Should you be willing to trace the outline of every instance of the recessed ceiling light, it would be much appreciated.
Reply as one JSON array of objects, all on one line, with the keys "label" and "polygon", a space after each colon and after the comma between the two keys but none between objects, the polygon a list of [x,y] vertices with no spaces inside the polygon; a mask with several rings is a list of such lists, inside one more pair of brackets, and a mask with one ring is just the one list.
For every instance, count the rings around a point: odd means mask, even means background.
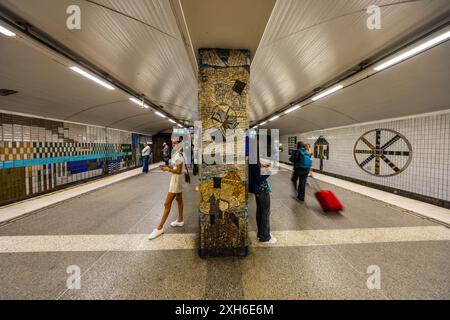
[{"label": "recessed ceiling light", "polygon": [[401,54],[379,65],[374,68],[375,71],[380,71],[396,64],[405,60],[426,50],[432,47],[449,39],[450,37],[450,31],[448,31],[427,41]]},{"label": "recessed ceiling light", "polygon": [[110,90],[115,90],[115,88],[113,86],[106,82],[102,80],[101,80],[87,72],[75,66],[71,67],[70,68],[70,69],[80,74],[89,79],[106,88]]},{"label": "recessed ceiling light", "polygon": [[275,116],[269,119],[269,121],[275,121],[277,119],[281,117],[278,115]]},{"label": "recessed ceiling light", "polygon": [[284,114],[287,114],[292,112],[302,107],[300,106],[302,105],[297,105],[295,106],[294,106],[285,111]]},{"label": "recessed ceiling light", "polygon": [[4,35],[9,37],[13,37],[17,35],[16,34],[9,30],[1,26],[0,27],[0,33]]},{"label": "recessed ceiling light", "polygon": [[312,98],[313,101],[316,101],[320,99],[333,93],[342,89],[343,89],[343,85],[338,85],[334,87],[325,91]]},{"label": "recessed ceiling light", "polygon": [[143,108],[149,109],[148,108],[150,107],[146,104],[144,104],[146,103],[142,101],[137,99],[138,98],[131,97],[133,98],[129,98],[129,100]]},{"label": "recessed ceiling light", "polygon": [[155,111],[155,114],[163,118],[165,118],[167,117],[163,114],[157,111]]}]

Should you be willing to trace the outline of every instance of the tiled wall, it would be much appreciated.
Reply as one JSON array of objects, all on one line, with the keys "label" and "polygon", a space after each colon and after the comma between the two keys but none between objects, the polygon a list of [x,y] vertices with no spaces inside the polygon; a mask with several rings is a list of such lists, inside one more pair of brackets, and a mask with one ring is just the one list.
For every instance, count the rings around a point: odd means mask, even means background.
[{"label": "tiled wall", "polygon": [[113,173],[137,166],[139,162],[139,144],[140,136],[132,133],[113,129],[48,120],[3,113],[0,113],[0,204],[15,201],[35,195],[51,191],[59,187],[91,178]]},{"label": "tiled wall", "polygon": [[[288,162],[288,137],[297,136],[298,140],[313,145],[322,136],[329,143],[329,160],[323,160],[323,171],[411,193],[446,201],[450,201],[450,109],[448,112],[431,114],[408,118],[388,120],[381,122],[311,132],[297,135],[285,135],[280,138],[284,148],[280,156],[281,161]],[[314,159],[313,163],[314,169],[319,169],[320,159]],[[372,158],[371,146],[380,151]],[[390,141],[392,142],[383,150],[383,146]],[[410,164],[402,171],[401,170],[407,164],[409,158]],[[360,138],[369,131],[373,131],[364,136],[365,140]],[[379,139],[377,148],[377,134]],[[379,156],[384,155],[387,160]],[[397,132],[401,135],[397,138]]]}]

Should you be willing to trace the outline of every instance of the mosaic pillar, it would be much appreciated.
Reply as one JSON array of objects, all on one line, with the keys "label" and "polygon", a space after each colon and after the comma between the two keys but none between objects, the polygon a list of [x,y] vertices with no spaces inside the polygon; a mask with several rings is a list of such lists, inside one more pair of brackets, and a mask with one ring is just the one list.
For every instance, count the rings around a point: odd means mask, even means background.
[{"label": "mosaic pillar", "polygon": [[[248,101],[250,66],[250,52],[246,50],[208,49],[199,49],[199,111],[202,128],[202,133],[200,140],[203,157],[200,169],[199,204],[200,226],[200,256],[247,255],[248,247],[247,227],[248,221],[247,191],[248,177],[247,171],[248,165],[248,157],[246,153],[246,145],[245,133],[248,127]],[[223,149],[221,157],[223,163],[217,162],[205,161],[205,150],[210,150],[212,142],[216,146],[221,143]],[[244,136],[236,139],[230,139],[228,133],[244,132]],[[215,132],[211,136],[208,133]]]}]

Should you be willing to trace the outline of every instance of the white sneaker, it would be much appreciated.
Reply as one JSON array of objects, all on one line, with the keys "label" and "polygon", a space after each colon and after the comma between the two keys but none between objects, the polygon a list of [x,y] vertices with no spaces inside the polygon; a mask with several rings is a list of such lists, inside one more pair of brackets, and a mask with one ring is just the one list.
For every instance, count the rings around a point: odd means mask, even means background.
[{"label": "white sneaker", "polygon": [[259,242],[262,244],[273,244],[277,243],[277,239],[271,234],[271,236],[270,240],[263,242]]},{"label": "white sneaker", "polygon": [[172,224],[169,224],[173,227],[183,227],[184,225],[184,221],[182,222],[180,222],[177,220],[170,223]]},{"label": "white sneaker", "polygon": [[164,233],[164,229],[158,230],[156,229],[155,228],[149,236],[148,239],[151,240],[155,239],[160,236]]}]

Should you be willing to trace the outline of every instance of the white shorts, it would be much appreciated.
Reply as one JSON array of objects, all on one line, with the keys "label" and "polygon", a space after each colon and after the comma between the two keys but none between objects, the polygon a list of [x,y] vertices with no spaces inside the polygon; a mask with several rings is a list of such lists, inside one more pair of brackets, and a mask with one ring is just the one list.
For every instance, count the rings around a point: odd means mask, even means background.
[{"label": "white shorts", "polygon": [[170,193],[177,194],[182,193],[183,181],[184,175],[182,174],[173,174],[172,173],[170,182],[169,191]]}]

